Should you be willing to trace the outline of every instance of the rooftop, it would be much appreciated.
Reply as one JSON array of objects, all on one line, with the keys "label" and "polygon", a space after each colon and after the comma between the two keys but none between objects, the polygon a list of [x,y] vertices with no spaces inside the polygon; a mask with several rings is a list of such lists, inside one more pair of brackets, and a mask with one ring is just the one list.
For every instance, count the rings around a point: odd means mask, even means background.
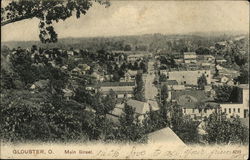
[{"label": "rooftop", "polygon": [[90,87],[107,87],[122,86],[135,86],[135,82],[103,82],[95,85],[87,86]]},{"label": "rooftop", "polygon": [[[152,110],[153,111],[159,110],[158,104],[156,102],[152,101],[147,102],[143,102],[131,99],[130,99],[126,102],[127,104],[128,105],[134,108],[135,108],[135,113],[140,115],[145,114],[150,111],[150,106]],[[121,104],[117,104],[115,108],[111,113],[112,115],[119,116],[123,113],[123,109],[125,105],[124,103],[119,103]]]},{"label": "rooftop", "polygon": [[195,52],[184,52],[184,55],[191,55],[189,54],[193,55],[197,55],[196,54]]},{"label": "rooftop", "polygon": [[186,108],[195,108],[197,105],[198,104],[202,102],[208,102],[213,101],[213,98],[209,97],[208,96],[205,91],[201,90],[184,90],[180,91],[176,91],[172,92],[172,99],[178,100],[177,101],[177,103],[182,106]]},{"label": "rooftop", "polygon": [[154,132],[148,134],[148,141],[152,143],[162,143],[172,145],[174,144],[176,146],[184,146],[182,147],[186,146],[184,142],[168,127],[167,127],[165,128],[164,128]]},{"label": "rooftop", "polygon": [[239,88],[245,89],[249,89],[249,84],[241,84],[240,83]]}]

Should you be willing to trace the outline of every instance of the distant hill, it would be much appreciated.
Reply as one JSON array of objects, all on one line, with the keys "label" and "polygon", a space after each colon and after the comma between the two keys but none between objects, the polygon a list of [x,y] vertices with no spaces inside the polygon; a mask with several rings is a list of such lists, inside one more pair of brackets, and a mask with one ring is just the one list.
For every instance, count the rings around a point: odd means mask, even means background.
[{"label": "distant hill", "polygon": [[200,33],[190,33],[183,35],[179,34],[171,35],[165,35],[157,33],[155,34],[136,35],[132,36],[126,36],[104,37],[78,38],[65,38],[59,39],[57,43],[47,44],[43,44],[39,41],[19,41],[1,42],[1,46],[5,45],[11,49],[19,47],[24,48],[29,48],[33,45],[37,45],[38,47],[49,48],[55,48],[53,47],[68,49],[72,47],[73,48],[93,50],[101,49],[120,50],[124,49],[126,45],[130,45],[133,49],[138,48],[141,46],[145,46],[151,50],[159,48],[164,48],[170,46],[168,45],[173,45],[174,41],[178,42],[179,41],[188,41],[192,43],[195,43],[199,41],[200,45],[207,47],[217,41],[221,41],[225,40],[230,39],[235,36],[243,35],[243,33],[227,33],[220,32]]}]

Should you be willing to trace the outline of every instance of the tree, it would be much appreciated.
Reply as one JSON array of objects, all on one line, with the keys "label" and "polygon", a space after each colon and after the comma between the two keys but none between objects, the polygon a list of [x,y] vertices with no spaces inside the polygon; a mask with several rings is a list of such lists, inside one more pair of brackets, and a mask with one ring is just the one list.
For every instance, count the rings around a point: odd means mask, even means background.
[{"label": "tree", "polygon": [[206,55],[210,54],[210,50],[207,48],[203,47],[199,47],[195,52],[199,55]]},{"label": "tree", "polygon": [[245,64],[247,65],[241,67],[240,70],[240,75],[236,78],[236,82],[237,81],[242,84],[246,84],[249,83],[249,70],[248,72],[249,66],[248,68],[249,64]]},{"label": "tree", "polygon": [[132,49],[131,45],[128,44],[124,46],[124,51],[131,51]]},{"label": "tree", "polygon": [[140,64],[140,68],[143,72],[144,73],[148,72],[147,71],[147,66],[145,62],[143,61],[141,61]]},{"label": "tree", "polygon": [[144,90],[144,85],[142,77],[142,74],[137,74],[136,77],[136,85],[134,89],[134,98],[139,101],[145,101]]},{"label": "tree", "polygon": [[214,113],[210,115],[205,124],[205,130],[207,133],[205,137],[208,143],[212,144],[216,143],[217,144],[239,143],[248,144],[249,140],[249,131],[246,126],[243,125],[240,120],[239,117],[235,117],[232,119],[231,120],[226,118],[226,115],[219,113]]},{"label": "tree", "polygon": [[166,82],[167,80],[167,78],[165,74],[160,74],[159,79],[160,82]]},{"label": "tree", "polygon": [[198,78],[197,82],[198,86],[198,88],[204,90],[204,89],[207,84],[207,80],[205,75],[203,73],[202,76]]},{"label": "tree", "polygon": [[20,80],[26,84],[31,83],[32,83],[37,80],[37,79],[36,75],[35,77],[36,71],[35,67],[32,66],[32,60],[30,55],[26,52],[22,50],[18,50],[16,53],[11,55],[10,60],[11,64],[11,68],[17,73],[20,78]]},{"label": "tree", "polygon": [[161,100],[163,104],[165,103],[167,98],[168,98],[168,89],[167,85],[163,85],[161,89]]},{"label": "tree", "polygon": [[220,102],[237,102],[239,101],[238,97],[240,92],[240,89],[239,88],[235,86],[224,85],[220,85],[218,86],[214,86],[215,94],[215,101]]},{"label": "tree", "polygon": [[171,125],[174,132],[186,143],[194,143],[198,142],[198,133],[197,126],[198,126],[197,122],[193,121],[190,117],[186,116],[183,115],[181,107],[175,104],[172,104],[171,109]]},{"label": "tree", "polygon": [[106,114],[113,110],[115,107],[117,102],[116,93],[111,89],[106,97],[103,97],[102,102],[104,106],[104,113]]},{"label": "tree", "polygon": [[144,129],[142,125],[139,121],[138,116],[136,116],[135,112],[135,108],[132,107],[126,104],[125,104],[122,115],[119,118],[119,123],[120,121],[119,128],[118,138],[123,141],[128,141],[137,142],[144,141],[145,137],[145,133]]},{"label": "tree", "polygon": [[[6,7],[1,7],[1,26],[4,26],[8,24],[27,19],[38,18],[40,21],[39,26],[40,32],[39,37],[41,42],[45,43],[56,42],[57,40],[57,33],[54,31],[53,22],[57,22],[60,20],[64,20],[70,17],[75,13],[76,17],[79,18],[83,14],[85,15],[86,13],[92,5],[92,1],[88,0],[69,0],[65,1],[59,0],[38,0],[34,1],[26,0],[20,0],[16,1],[12,0],[12,1],[5,6]],[[105,0],[95,0],[103,5],[108,6],[110,5],[109,1]]]}]

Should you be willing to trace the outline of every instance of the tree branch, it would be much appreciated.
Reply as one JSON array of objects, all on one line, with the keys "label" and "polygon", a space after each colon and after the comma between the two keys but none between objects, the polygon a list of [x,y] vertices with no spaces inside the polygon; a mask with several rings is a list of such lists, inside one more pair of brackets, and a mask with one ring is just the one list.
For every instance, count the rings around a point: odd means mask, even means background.
[{"label": "tree branch", "polygon": [[1,27],[8,24],[20,21],[25,19],[29,19],[34,17],[34,16],[30,14],[31,15],[27,15],[18,17],[11,19],[9,19],[5,21],[1,21]]}]

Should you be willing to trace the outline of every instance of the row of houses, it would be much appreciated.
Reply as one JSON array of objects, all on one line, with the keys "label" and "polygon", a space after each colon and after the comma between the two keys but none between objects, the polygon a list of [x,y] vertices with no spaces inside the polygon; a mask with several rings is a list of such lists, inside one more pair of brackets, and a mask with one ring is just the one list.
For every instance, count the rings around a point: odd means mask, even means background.
[{"label": "row of houses", "polygon": [[133,95],[134,88],[135,86],[135,82],[104,82],[94,85],[90,85],[85,88],[88,90],[90,90],[96,92],[98,91],[101,92],[105,97],[108,93],[109,95],[110,90],[114,91],[115,92],[117,97],[115,98],[121,98],[119,99],[126,98],[131,98]]}]

